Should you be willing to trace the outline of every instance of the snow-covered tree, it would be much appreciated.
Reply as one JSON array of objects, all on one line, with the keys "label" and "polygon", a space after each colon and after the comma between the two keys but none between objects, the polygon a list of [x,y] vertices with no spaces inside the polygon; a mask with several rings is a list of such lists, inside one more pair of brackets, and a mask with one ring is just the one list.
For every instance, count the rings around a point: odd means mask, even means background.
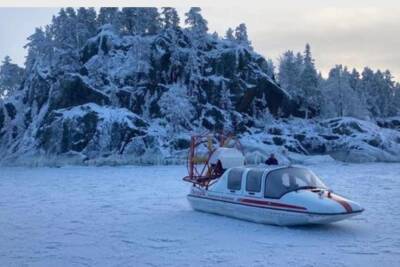
[{"label": "snow-covered tree", "polygon": [[114,26],[114,27],[117,26],[116,23],[118,19],[119,12],[117,7],[101,7],[99,11],[99,14],[97,18],[97,22],[99,26],[106,24],[110,24]]},{"label": "snow-covered tree", "polygon": [[395,84],[392,76],[389,71],[381,72],[383,71],[378,70],[374,73],[370,68],[364,68],[362,73],[362,77],[359,83],[360,89],[364,91],[367,107],[369,111],[373,117],[385,117],[397,114],[398,107],[394,101],[395,91]]},{"label": "snow-covered tree", "polygon": [[368,113],[362,100],[356,90],[351,87],[351,75],[346,68],[341,65],[337,65],[330,71],[328,79],[321,86],[323,104],[321,106],[321,115],[326,118],[341,116],[339,117],[350,116],[365,119]]},{"label": "snow-covered tree", "polygon": [[181,54],[178,52],[180,51],[173,51],[170,58],[170,63],[167,75],[168,75],[169,79],[169,80],[171,83],[175,83],[179,81],[177,80],[180,79],[181,84],[182,82],[182,76],[180,75],[183,71],[184,67],[184,65],[182,61]]},{"label": "snow-covered tree", "polygon": [[139,34],[146,35],[153,35],[159,32],[161,28],[161,22],[160,15],[157,8],[153,7],[141,7],[143,8],[138,8],[137,30]]},{"label": "snow-covered tree", "polygon": [[238,43],[242,45],[250,47],[251,45],[251,44],[248,38],[247,29],[246,25],[243,23],[242,23],[238,25],[235,30],[235,38]]},{"label": "snow-covered tree", "polygon": [[396,83],[394,90],[394,96],[393,100],[395,108],[395,114],[393,115],[400,115],[400,83]]},{"label": "snow-covered tree", "polygon": [[371,114],[373,116],[377,116],[378,112],[378,108],[374,100],[378,97],[376,91],[377,93],[377,90],[374,85],[375,81],[374,73],[372,69],[365,67],[362,73],[362,77],[360,81],[359,86],[364,93],[366,97],[366,102],[367,108]]},{"label": "snow-covered tree", "polygon": [[97,16],[96,12],[94,8],[88,8],[80,7],[77,11],[77,20],[76,24],[77,30],[76,32],[77,36],[77,44],[78,48],[81,48],[89,38],[93,37],[96,33],[98,25],[96,20]]},{"label": "snow-covered tree", "polygon": [[279,61],[279,65],[278,80],[281,87],[289,92],[293,98],[298,104],[303,112],[305,117],[309,118],[309,111],[313,111],[313,115],[317,115],[320,108],[320,104],[321,96],[319,88],[319,82],[321,78],[316,69],[314,64],[314,60],[311,55],[311,50],[309,44],[307,44],[303,56],[300,52],[295,55],[292,51],[285,52],[281,57]]},{"label": "snow-covered tree", "polygon": [[354,67],[349,75],[349,83],[351,87],[357,94],[360,106],[361,106],[364,114],[365,114],[364,118],[370,117],[369,116],[369,112],[367,106],[367,102],[366,93],[361,86],[361,77],[359,72],[358,72]]},{"label": "snow-covered tree", "polygon": [[219,35],[215,30],[211,35],[212,38],[215,39],[219,39]]},{"label": "snow-covered tree", "polygon": [[301,100],[301,104],[305,112],[305,117],[308,118],[308,113],[310,109],[314,109],[317,112],[320,108],[320,93],[318,87],[318,76],[311,53],[310,45],[306,43],[306,47],[305,49],[303,62],[304,62],[302,71],[300,77],[300,84],[299,84],[301,91],[299,95]]},{"label": "snow-covered tree", "polygon": [[226,39],[230,41],[234,41],[235,39],[234,34],[234,30],[233,32],[232,28],[228,28],[227,32],[226,30],[225,39]]},{"label": "snow-covered tree", "polygon": [[220,100],[219,107],[225,110],[231,110],[232,108],[231,93],[229,89],[226,85],[226,82],[224,81],[221,82]]},{"label": "snow-covered tree", "polygon": [[272,80],[276,81],[275,74],[275,66],[272,60],[271,59],[267,59],[267,60],[263,62],[262,67],[263,70],[268,76],[272,78]]},{"label": "snow-covered tree", "polygon": [[193,7],[184,15],[186,15],[185,24],[188,25],[187,29],[191,35],[193,39],[194,43],[195,46],[200,47],[204,46],[206,37],[207,37],[208,25],[207,27],[208,22],[203,18],[200,12],[201,12],[201,8],[199,7]]},{"label": "snow-covered tree", "polygon": [[50,66],[54,51],[54,45],[49,32],[49,28],[48,26],[46,32],[41,28],[36,28],[35,33],[27,38],[28,42],[24,47],[28,50],[26,59],[25,64],[26,71],[30,71],[35,64],[35,63]]},{"label": "snow-covered tree", "polygon": [[186,81],[188,84],[188,95],[191,97],[195,97],[199,98],[201,95],[200,87],[201,71],[200,69],[201,65],[201,58],[200,58],[196,55],[196,51],[191,50],[189,54],[188,61],[187,61],[184,69],[185,71]]},{"label": "snow-covered tree", "polygon": [[160,99],[158,103],[160,107],[161,113],[165,116],[172,126],[173,130],[175,131],[179,129],[179,125],[182,125],[188,127],[191,119],[194,114],[194,109],[187,96],[187,92],[186,88],[178,84],[174,84],[169,87],[168,91],[164,92]]},{"label": "snow-covered tree", "polygon": [[138,33],[138,18],[139,20],[138,14],[138,10],[141,8],[133,7],[123,7],[121,11],[120,17],[121,29],[120,29],[122,34],[129,34],[133,35]]},{"label": "snow-covered tree", "polygon": [[289,50],[282,55],[279,60],[279,64],[278,79],[280,86],[293,96],[296,100],[300,93],[299,89],[300,85],[300,76],[302,71],[303,65],[302,67],[303,61],[301,54],[297,54],[297,58],[293,52]]},{"label": "snow-covered tree", "polygon": [[206,34],[208,30],[208,25],[207,27],[208,22],[202,17],[201,12],[201,8],[199,7],[193,7],[188,11],[190,12],[185,13],[186,17],[185,23],[188,25],[188,28],[197,33],[202,34]]},{"label": "snow-covered tree", "polygon": [[14,64],[9,56],[6,56],[2,62],[2,63],[0,67],[0,98],[4,98],[9,96],[14,93],[16,89],[20,86],[23,78],[24,73],[24,69],[20,67],[16,64]]},{"label": "snow-covered tree", "polygon": [[350,72],[349,81],[350,85],[354,90],[358,90],[359,86],[360,76],[359,72],[354,68],[353,67],[351,74]]},{"label": "snow-covered tree", "polygon": [[162,13],[161,11],[162,17],[162,23],[165,29],[166,28],[177,28],[179,27],[180,19],[178,14],[175,8],[169,7],[162,7]]},{"label": "snow-covered tree", "polygon": [[77,31],[77,17],[76,13],[74,9],[70,7],[65,9],[61,8],[57,16],[53,16],[51,27],[52,37],[53,35],[55,45],[57,48],[65,50],[71,50],[76,49],[78,44]]},{"label": "snow-covered tree", "polygon": [[397,113],[398,106],[395,102],[395,82],[393,81],[393,77],[390,71],[388,70],[387,70],[383,72],[383,87],[382,85],[380,104],[382,106],[381,110],[382,114],[384,117],[396,115]]},{"label": "snow-covered tree", "polygon": [[121,32],[124,34],[137,35],[135,34],[147,35],[151,35],[155,34],[160,31],[161,26],[161,22],[157,8],[149,7],[126,7],[122,9],[121,14],[119,19],[121,26]]}]

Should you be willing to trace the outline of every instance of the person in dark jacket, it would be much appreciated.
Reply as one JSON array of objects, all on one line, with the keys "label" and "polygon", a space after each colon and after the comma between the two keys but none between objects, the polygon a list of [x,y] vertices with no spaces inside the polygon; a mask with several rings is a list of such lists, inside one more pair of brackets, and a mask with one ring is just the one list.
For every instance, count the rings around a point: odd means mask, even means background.
[{"label": "person in dark jacket", "polygon": [[219,159],[214,169],[214,174],[218,177],[223,175],[221,174],[223,174],[225,170],[223,168],[222,164],[220,160]]},{"label": "person in dark jacket", "polygon": [[272,153],[269,158],[265,161],[265,164],[270,165],[277,165],[279,164],[277,159],[276,159],[274,154]]}]

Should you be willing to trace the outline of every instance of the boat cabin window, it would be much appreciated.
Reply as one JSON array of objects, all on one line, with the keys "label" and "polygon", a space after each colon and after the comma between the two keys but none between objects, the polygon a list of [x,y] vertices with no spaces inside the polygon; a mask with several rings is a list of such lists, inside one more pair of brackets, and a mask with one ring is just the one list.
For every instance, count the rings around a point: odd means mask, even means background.
[{"label": "boat cabin window", "polygon": [[308,170],[303,168],[293,167],[288,167],[290,168],[285,168],[274,170],[269,173],[266,178],[265,197],[270,198],[279,198],[288,192],[297,190],[301,189],[316,188],[327,188],[319,178],[315,174]]},{"label": "boat cabin window", "polygon": [[244,169],[242,168],[234,168],[230,170],[228,176],[228,184],[227,186],[229,190],[241,190],[242,175],[244,171]]},{"label": "boat cabin window", "polygon": [[246,179],[246,191],[250,192],[257,193],[261,191],[261,184],[262,178],[264,171],[263,169],[252,169],[248,171]]}]

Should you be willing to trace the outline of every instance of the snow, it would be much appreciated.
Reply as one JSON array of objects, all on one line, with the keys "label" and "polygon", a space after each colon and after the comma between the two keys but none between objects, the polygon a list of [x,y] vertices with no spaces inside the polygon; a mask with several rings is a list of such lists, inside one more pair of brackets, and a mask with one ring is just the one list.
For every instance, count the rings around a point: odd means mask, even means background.
[{"label": "snow", "polygon": [[138,115],[132,112],[125,108],[121,108],[107,107],[100,106],[94,103],[89,103],[80,106],[76,106],[72,108],[61,109],[56,112],[62,114],[65,119],[72,119],[75,117],[79,117],[83,116],[87,112],[94,111],[98,115],[100,119],[107,121],[114,121],[122,123],[126,123],[131,129],[137,127],[132,123],[132,119],[140,119]]},{"label": "snow", "polygon": [[180,180],[187,170],[184,166],[139,167],[135,166],[113,167],[13,168],[2,168],[0,175],[0,261],[3,266],[224,266],[396,266],[400,260],[400,182],[398,178],[400,164],[377,163],[369,164],[346,164],[334,162],[326,162],[312,167],[334,190],[362,204],[367,210],[358,217],[331,225],[289,228],[257,224],[194,211],[190,209],[185,197],[190,185]]}]

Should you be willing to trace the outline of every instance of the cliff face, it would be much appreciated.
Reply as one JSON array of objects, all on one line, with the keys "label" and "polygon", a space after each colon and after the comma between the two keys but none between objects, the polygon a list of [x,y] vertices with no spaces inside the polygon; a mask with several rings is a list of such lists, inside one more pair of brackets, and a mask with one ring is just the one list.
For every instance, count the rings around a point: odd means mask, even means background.
[{"label": "cliff face", "polygon": [[168,29],[152,36],[119,36],[107,24],[80,49],[56,50],[50,59],[36,62],[26,75],[25,79],[17,92],[5,101],[0,101],[0,150],[3,156],[0,160],[0,164],[56,165],[65,163],[76,164],[112,164],[135,163],[146,164],[183,162],[186,157],[191,133],[216,132],[232,132],[241,138],[245,151],[251,157],[255,152],[259,160],[271,152],[279,154],[284,151],[302,154],[329,154],[337,159],[345,161],[400,161],[400,135],[395,118],[376,123],[347,118],[339,118],[325,121],[296,119],[292,117],[284,118],[297,112],[289,95],[276,84],[271,76],[271,66],[248,46],[234,41],[223,40],[206,35],[200,40],[185,29]]},{"label": "cliff face", "polygon": [[111,27],[103,26],[96,36],[88,40],[81,49],[60,51],[46,64],[37,64],[31,69],[17,93],[0,105],[0,148],[4,156],[3,161],[46,159],[54,157],[65,157],[80,161],[94,160],[121,155],[147,161],[157,158],[166,158],[187,146],[188,133],[207,130],[243,133],[256,125],[257,121],[272,114],[288,115],[291,111],[290,97],[270,78],[267,61],[250,48],[232,41],[222,40],[207,35],[200,42],[187,31],[180,29],[168,29],[151,36],[129,36],[121,37],[114,33]]}]

